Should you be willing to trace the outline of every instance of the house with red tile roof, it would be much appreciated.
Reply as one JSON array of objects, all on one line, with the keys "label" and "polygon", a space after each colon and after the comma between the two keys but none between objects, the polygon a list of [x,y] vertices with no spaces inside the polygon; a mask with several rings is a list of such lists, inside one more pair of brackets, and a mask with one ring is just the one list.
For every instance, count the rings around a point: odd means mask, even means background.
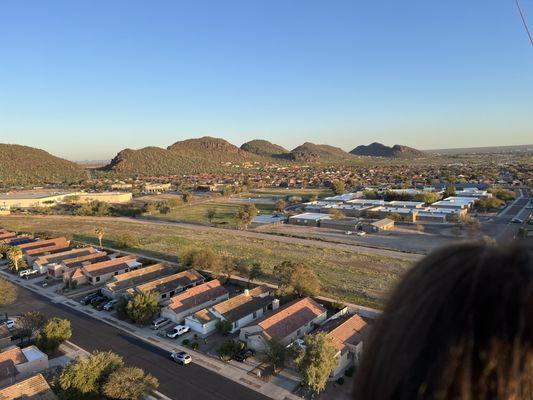
[{"label": "house with red tile roof", "polygon": [[37,374],[19,382],[13,384],[0,390],[0,400],[19,400],[23,399],[28,400],[57,400],[57,397],[52,390],[50,386],[43,376],[42,374]]},{"label": "house with red tile roof", "polygon": [[312,299],[309,297],[295,300],[285,305],[252,325],[246,326],[241,329],[239,338],[251,349],[261,351],[266,347],[268,341],[273,340],[279,341],[287,345],[315,329],[319,325],[325,321],[327,317],[327,310],[321,305]]},{"label": "house with red tile roof", "polygon": [[357,366],[363,351],[363,342],[367,335],[369,330],[369,326],[363,318],[358,315],[352,315],[339,318],[339,321],[331,321],[332,325],[326,328],[327,336],[331,339],[333,344],[337,350],[338,364],[331,374],[331,379],[337,379],[348,368],[353,365]]},{"label": "house with red tile roof", "polygon": [[176,323],[181,323],[185,317],[194,313],[202,309],[216,304],[229,298],[229,293],[221,284],[219,280],[215,280],[195,286],[170,298],[169,304],[161,309],[161,317],[167,318]]},{"label": "house with red tile roof", "polygon": [[17,380],[33,375],[48,368],[48,356],[42,352],[35,346],[29,346],[23,349],[15,346],[0,351],[0,386],[11,384]]}]

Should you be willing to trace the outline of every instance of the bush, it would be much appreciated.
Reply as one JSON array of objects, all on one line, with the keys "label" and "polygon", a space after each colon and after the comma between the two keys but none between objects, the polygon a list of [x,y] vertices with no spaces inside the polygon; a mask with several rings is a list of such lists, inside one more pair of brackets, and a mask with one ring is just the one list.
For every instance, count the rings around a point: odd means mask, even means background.
[{"label": "bush", "polygon": [[188,346],[190,342],[190,341],[189,339],[185,339],[182,341],[182,345],[184,346]]},{"label": "bush", "polygon": [[244,344],[240,342],[230,339],[229,339],[223,343],[219,348],[217,352],[221,359],[226,360],[224,361],[229,361],[233,356],[244,348]]},{"label": "bush", "polygon": [[217,331],[223,334],[223,335],[227,335],[231,330],[233,326],[232,323],[226,320],[222,320],[218,322],[217,321],[216,327]]},{"label": "bush", "polygon": [[198,349],[199,345],[199,343],[195,341],[196,342],[192,342],[191,344],[191,348],[194,350]]},{"label": "bush", "polygon": [[115,238],[116,245],[121,248],[133,248],[137,247],[140,243],[140,241],[134,236],[128,233],[122,233],[124,234],[117,235]]},{"label": "bush", "polygon": [[343,385],[344,383],[344,379],[343,377],[339,377],[336,382],[340,385]]}]

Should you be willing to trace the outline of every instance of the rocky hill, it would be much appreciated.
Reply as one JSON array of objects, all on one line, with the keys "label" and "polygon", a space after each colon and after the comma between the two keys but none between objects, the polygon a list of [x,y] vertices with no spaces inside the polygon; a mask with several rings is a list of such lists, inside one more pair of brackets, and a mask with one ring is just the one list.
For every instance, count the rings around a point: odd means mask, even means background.
[{"label": "rocky hill", "polygon": [[85,170],[75,163],[54,156],[43,150],[26,146],[11,144],[0,144],[0,183],[5,186],[18,185],[44,184],[49,183],[69,183],[81,181],[87,177]]},{"label": "rocky hill", "polygon": [[297,147],[290,152],[290,158],[295,161],[302,162],[309,162],[328,161],[333,162],[353,159],[351,155],[340,148],[328,145],[319,145],[308,142],[305,143]]},{"label": "rocky hill", "polygon": [[149,176],[154,175],[174,175],[186,173],[197,173],[221,170],[226,163],[239,163],[258,160],[258,156],[242,150],[223,139],[208,137],[204,137],[196,139],[190,139],[174,143],[165,149],[157,147],[148,147],[137,150],[125,149],[118,153],[116,157],[111,160],[110,164],[102,169],[122,174],[129,174]]},{"label": "rocky hill", "polygon": [[375,142],[369,145],[360,145],[353,149],[350,153],[354,155],[361,156],[381,157],[396,158],[418,158],[426,156],[422,151],[406,146],[400,145],[395,145],[391,147],[384,145],[380,143]]},{"label": "rocky hill", "polygon": [[286,156],[290,152],[281,146],[272,143],[266,140],[257,139],[245,143],[241,145],[240,149],[244,151],[252,153],[260,156],[267,157],[281,158]]}]

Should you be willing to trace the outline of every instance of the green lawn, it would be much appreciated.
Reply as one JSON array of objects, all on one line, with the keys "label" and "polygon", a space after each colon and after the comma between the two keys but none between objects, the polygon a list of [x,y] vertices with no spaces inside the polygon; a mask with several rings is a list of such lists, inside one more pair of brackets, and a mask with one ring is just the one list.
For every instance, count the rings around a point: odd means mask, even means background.
[{"label": "green lawn", "polygon": [[[151,216],[164,219],[170,219],[183,222],[207,225],[211,224],[206,216],[209,210],[215,210],[215,216],[212,221],[212,225],[221,225],[235,227],[234,214],[246,203],[231,202],[226,199],[217,199],[217,200],[201,202],[194,204],[181,206],[174,209],[168,214],[155,214]],[[255,204],[260,214],[271,214],[275,212],[275,208],[274,204]]]},{"label": "green lawn", "polygon": [[386,293],[409,266],[410,262],[386,257],[365,255],[352,251],[321,248],[317,245],[304,245],[252,238],[240,236],[235,231],[217,232],[195,229],[190,229],[168,225],[106,218],[88,217],[46,216],[41,217],[27,216],[1,216],[0,227],[13,230],[33,233],[44,232],[55,235],[67,235],[74,239],[97,244],[94,228],[99,227],[105,230],[104,245],[117,247],[117,238],[127,233],[139,240],[139,244],[130,250],[141,252],[146,255],[176,261],[181,246],[189,245],[212,248],[217,251],[226,251],[237,257],[260,261],[264,265],[265,273],[263,280],[275,282],[272,272],[273,266],[285,260],[304,261],[314,269],[321,281],[324,295],[367,306],[380,307]]}]

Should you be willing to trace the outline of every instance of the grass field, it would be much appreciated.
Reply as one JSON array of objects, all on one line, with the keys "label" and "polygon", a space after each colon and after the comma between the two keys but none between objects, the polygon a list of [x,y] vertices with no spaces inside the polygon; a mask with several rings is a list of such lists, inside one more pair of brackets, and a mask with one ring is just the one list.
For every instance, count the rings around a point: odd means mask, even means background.
[{"label": "grass field", "polygon": [[107,218],[52,216],[41,217],[19,216],[0,216],[0,227],[13,230],[33,233],[42,232],[57,235],[67,235],[74,239],[97,244],[94,228],[101,227],[105,230],[104,246],[117,247],[117,238],[127,233],[138,239],[139,244],[129,250],[141,252],[146,255],[176,261],[181,246],[191,245],[211,248],[217,251],[227,251],[237,257],[260,261],[264,265],[265,276],[261,278],[266,281],[275,282],[271,267],[285,260],[303,261],[309,264],[318,275],[322,283],[322,294],[358,304],[379,308],[386,293],[409,266],[410,262],[385,257],[364,255],[353,251],[342,251],[312,246],[280,242],[273,240],[263,240],[236,235],[231,229],[226,232],[214,232],[205,230],[184,228],[171,225],[143,223],[139,221]]},{"label": "grass field", "polygon": [[331,191],[326,189],[309,189],[287,188],[288,189],[280,188],[260,188],[250,190],[251,196],[260,197],[278,197],[282,198],[286,196],[299,196],[304,197],[308,196],[315,195],[319,198],[327,197],[333,195]]},{"label": "grass field", "polygon": [[[217,199],[210,201],[206,201],[178,207],[174,209],[168,214],[155,214],[153,217],[164,219],[170,219],[183,222],[207,225],[211,224],[206,216],[209,210],[215,210],[215,216],[211,223],[215,225],[223,225],[232,227],[236,226],[234,219],[235,214],[245,203],[231,202],[226,199]],[[261,214],[267,213],[268,214],[275,212],[274,204],[254,204]]]}]

